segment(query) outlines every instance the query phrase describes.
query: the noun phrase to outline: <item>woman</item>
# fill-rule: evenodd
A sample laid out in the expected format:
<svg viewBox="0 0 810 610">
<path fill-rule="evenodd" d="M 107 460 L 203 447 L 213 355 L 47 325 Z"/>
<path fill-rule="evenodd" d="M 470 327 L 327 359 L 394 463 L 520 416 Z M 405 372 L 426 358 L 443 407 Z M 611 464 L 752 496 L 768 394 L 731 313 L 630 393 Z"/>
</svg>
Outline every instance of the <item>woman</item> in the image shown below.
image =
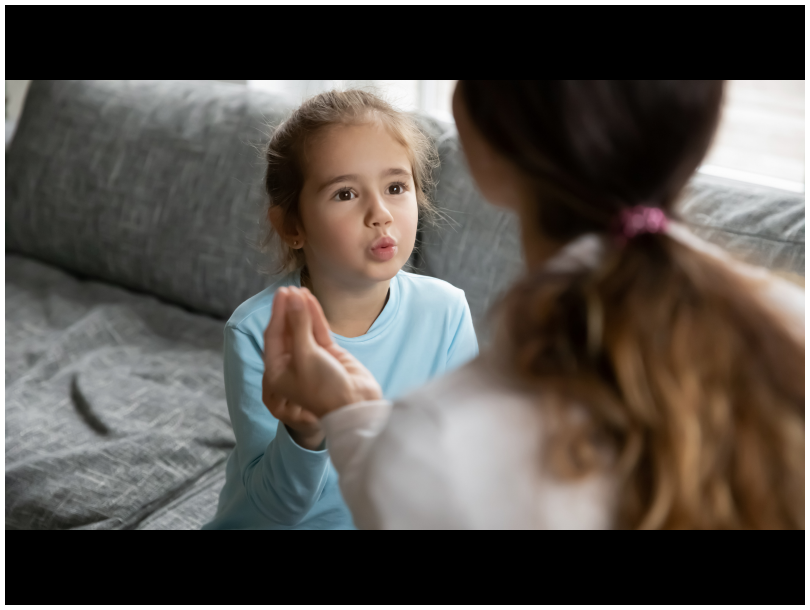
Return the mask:
<svg viewBox="0 0 810 610">
<path fill-rule="evenodd" d="M 723 89 L 722 81 L 460 81 L 452 101 L 459 134 L 474 179 L 489 202 L 514 209 L 520 217 L 527 273 L 500 304 L 495 346 L 472 363 L 391 405 L 382 399 L 372 375 L 333 343 L 318 303 L 306 291 L 286 290 L 277 296 L 266 337 L 264 391 L 280 393 L 321 418 L 344 497 L 359 527 L 546 528 L 804 528 L 804 293 L 800 289 L 761 270 L 744 265 L 700 241 L 668 218 L 682 189 L 706 153 L 717 124 Z"/>
</svg>

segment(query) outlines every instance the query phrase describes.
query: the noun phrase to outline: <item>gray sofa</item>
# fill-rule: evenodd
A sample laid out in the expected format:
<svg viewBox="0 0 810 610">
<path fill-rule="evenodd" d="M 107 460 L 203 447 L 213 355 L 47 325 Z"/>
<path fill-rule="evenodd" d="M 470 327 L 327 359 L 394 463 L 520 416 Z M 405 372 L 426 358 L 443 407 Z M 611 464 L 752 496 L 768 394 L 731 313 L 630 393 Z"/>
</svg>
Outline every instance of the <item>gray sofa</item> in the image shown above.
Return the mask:
<svg viewBox="0 0 810 610">
<path fill-rule="evenodd" d="M 273 264 L 254 247 L 262 231 L 261 144 L 272 125 L 290 109 L 278 98 L 237 85 L 186 82 L 34 81 L 6 160 L 6 529 L 197 529 L 212 516 L 224 478 L 224 462 L 234 443 L 225 402 L 221 357 L 223 324 L 235 307 L 274 279 L 259 271 Z M 421 118 L 439 148 L 442 163 L 434 198 L 447 217 L 439 225 L 420 229 L 418 250 L 411 261 L 412 270 L 447 280 L 465 290 L 482 342 L 486 342 L 486 312 L 522 269 L 515 218 L 483 203 L 470 179 L 452 126 Z M 752 261 L 804 276 L 804 197 L 787 193 L 694 179 L 681 206 L 684 218 L 698 233 Z"/>
</svg>

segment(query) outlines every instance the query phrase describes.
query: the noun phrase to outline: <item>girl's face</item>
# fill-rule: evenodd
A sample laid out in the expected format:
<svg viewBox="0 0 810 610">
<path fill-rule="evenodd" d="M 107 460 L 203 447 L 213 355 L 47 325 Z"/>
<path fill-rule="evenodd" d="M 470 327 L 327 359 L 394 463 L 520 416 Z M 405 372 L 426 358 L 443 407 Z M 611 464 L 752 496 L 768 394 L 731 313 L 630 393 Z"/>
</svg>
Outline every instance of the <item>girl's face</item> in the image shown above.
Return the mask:
<svg viewBox="0 0 810 610">
<path fill-rule="evenodd" d="M 375 121 L 367 124 L 331 127 L 316 136 L 307 147 L 304 160 L 305 178 L 299 205 L 301 220 L 300 235 L 310 273 L 334 279 L 344 284 L 359 285 L 391 279 L 407 261 L 414 247 L 418 218 L 418 211 L 411 163 L 406 149 L 391 136 L 384 126 Z"/>
</svg>

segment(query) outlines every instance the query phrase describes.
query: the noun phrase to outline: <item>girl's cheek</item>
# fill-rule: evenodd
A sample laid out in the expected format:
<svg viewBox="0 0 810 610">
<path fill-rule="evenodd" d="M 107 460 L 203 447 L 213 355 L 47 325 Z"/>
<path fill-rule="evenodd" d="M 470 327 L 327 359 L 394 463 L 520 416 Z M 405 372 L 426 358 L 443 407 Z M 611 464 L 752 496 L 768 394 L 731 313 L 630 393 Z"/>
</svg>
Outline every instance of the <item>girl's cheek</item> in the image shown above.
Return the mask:
<svg viewBox="0 0 810 610">
<path fill-rule="evenodd" d="M 320 239 L 329 250 L 334 251 L 344 251 L 350 248 L 356 238 L 357 231 L 353 223 L 346 222 L 345 218 L 336 218 L 324 223 L 320 232 Z"/>
<path fill-rule="evenodd" d="M 364 233 L 358 225 L 356 219 L 346 218 L 340 218 L 331 223 L 325 236 L 328 241 L 328 250 L 341 260 L 350 260 L 354 258 L 360 245 L 365 245 L 363 241 Z"/>
<path fill-rule="evenodd" d="M 405 210 L 402 218 L 398 219 L 403 229 L 407 231 L 410 236 L 411 233 L 415 239 L 418 222 L 418 213 L 419 215 L 418 205 L 414 199 L 412 207 L 410 206 Z"/>
</svg>

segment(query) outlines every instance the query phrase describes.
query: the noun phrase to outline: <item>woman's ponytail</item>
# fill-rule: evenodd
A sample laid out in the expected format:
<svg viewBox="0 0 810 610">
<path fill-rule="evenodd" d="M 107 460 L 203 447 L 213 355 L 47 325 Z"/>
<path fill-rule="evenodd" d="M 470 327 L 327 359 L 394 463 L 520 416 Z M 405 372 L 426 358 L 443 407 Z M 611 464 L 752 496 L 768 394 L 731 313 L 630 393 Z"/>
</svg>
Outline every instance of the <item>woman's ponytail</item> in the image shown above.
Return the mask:
<svg viewBox="0 0 810 610">
<path fill-rule="evenodd" d="M 613 470 L 621 484 L 616 522 L 623 527 L 662 528 L 802 528 L 804 487 L 804 350 L 763 306 L 751 298 L 751 288 L 715 260 L 665 235 L 648 235 L 634 239 L 609 254 L 604 267 L 570 273 L 542 273 L 526 278 L 509 296 L 505 305 L 515 371 L 537 384 L 544 403 L 550 404 L 549 464 L 562 476 L 579 477 L 604 468 Z"/>
</svg>

